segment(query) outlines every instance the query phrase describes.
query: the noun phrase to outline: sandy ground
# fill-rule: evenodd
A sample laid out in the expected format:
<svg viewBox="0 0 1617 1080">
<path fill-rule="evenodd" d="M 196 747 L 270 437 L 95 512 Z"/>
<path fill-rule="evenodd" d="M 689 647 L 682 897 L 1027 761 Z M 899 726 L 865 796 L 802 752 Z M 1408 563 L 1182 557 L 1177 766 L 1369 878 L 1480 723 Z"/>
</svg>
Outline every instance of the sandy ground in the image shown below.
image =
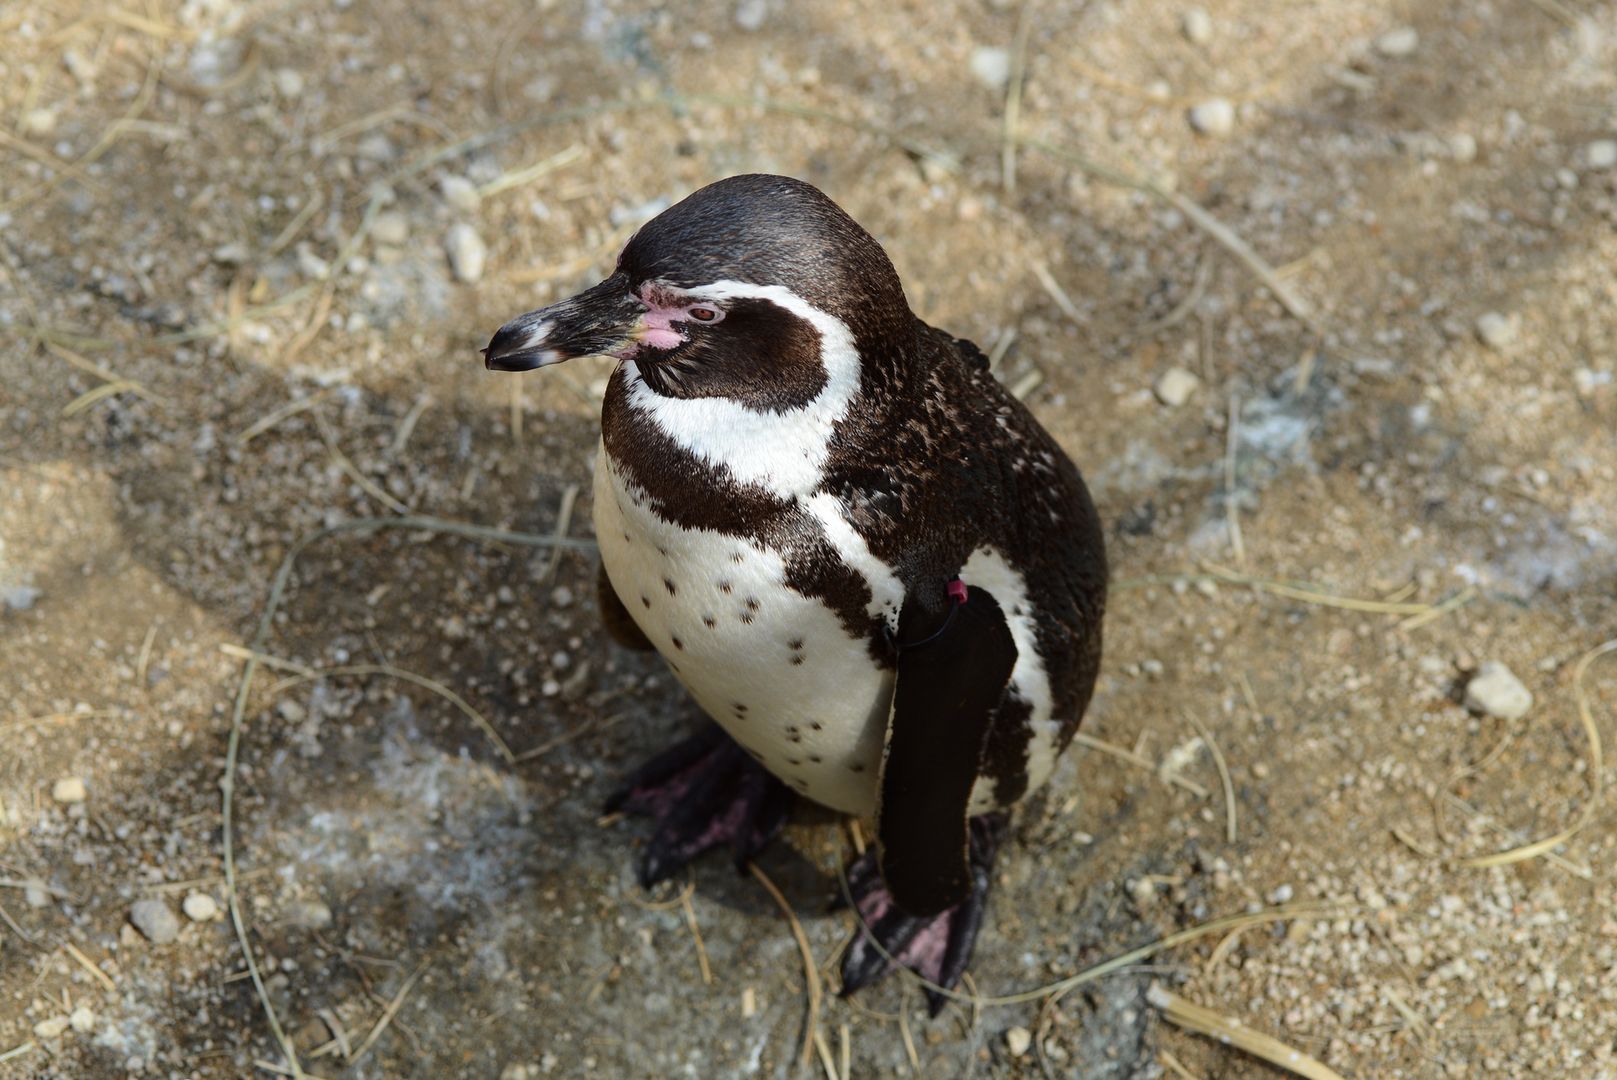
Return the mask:
<svg viewBox="0 0 1617 1080">
<path fill-rule="evenodd" d="M 803 959 L 786 918 L 759 881 L 706 861 L 682 888 L 645 897 L 628 874 L 642 825 L 598 818 L 612 779 L 694 720 L 659 662 L 611 647 L 593 616 L 593 556 L 530 537 L 589 539 L 589 478 L 604 362 L 581 362 L 525 379 L 485 373 L 475 351 L 504 319 L 597 279 L 635 224 L 705 181 L 743 170 L 783 171 L 817 182 L 884 241 L 924 318 L 979 341 L 1090 477 L 1107 523 L 1116 579 L 1101 688 L 1080 746 L 1018 816 L 971 976 L 982 997 L 1031 990 L 1221 916 L 1326 900 L 1330 911 L 1203 935 L 1055 997 L 925 1015 L 915 986 L 897 977 L 847 1003 L 829 996 L 850 917 L 826 910 L 852 834 L 829 815 L 803 814 L 760 866 L 795 912 L 826 987 L 809 1074 L 1136 1077 L 1281 1075 L 1245 1052 L 1176 1027 L 1145 995 L 1153 983 L 1357 1077 L 1617 1076 L 1617 889 L 1611 761 L 1588 736 L 1617 737 L 1617 660 L 1578 661 L 1617 631 L 1617 5 L 1586 0 L 1207 0 L 1205 22 L 1175 2 L 711 3 L 133 1 L 0 4 L 0 884 L 0 1077 L 265 1077 L 288 1065 L 225 909 L 221 781 L 232 775 L 240 912 L 268 1000 L 310 1076 L 785 1076 L 797 1073 L 807 1014 Z M 275 569 L 316 529 L 407 513 L 524 533 L 494 541 L 415 527 L 340 532 L 308 544 L 273 597 Z M 1490 660 L 1506 664 L 1534 699 L 1517 719 L 1466 708 L 1467 683 Z M 226 769 L 243 656 L 272 600 L 234 765 Z M 1471 862 L 1577 828 L 1492 867 Z"/>
</svg>

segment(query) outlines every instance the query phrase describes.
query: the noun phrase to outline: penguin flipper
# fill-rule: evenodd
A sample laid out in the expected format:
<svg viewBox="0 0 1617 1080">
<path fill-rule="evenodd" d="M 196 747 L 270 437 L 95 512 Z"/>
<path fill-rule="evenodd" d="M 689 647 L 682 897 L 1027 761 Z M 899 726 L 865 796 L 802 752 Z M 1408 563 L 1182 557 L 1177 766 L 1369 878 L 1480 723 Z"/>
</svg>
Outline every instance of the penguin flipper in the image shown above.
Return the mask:
<svg viewBox="0 0 1617 1080">
<path fill-rule="evenodd" d="M 969 848 L 968 807 L 994 717 L 1015 665 L 1017 650 L 1001 606 L 987 590 L 970 587 L 962 604 L 947 598 L 943 610 L 908 597 L 899 618 L 897 672 L 880 775 L 877 820 L 882 876 L 895 904 L 910 916 L 934 916 L 965 900 L 973 892 Z"/>
<path fill-rule="evenodd" d="M 598 564 L 597 587 L 597 602 L 602 621 L 611 637 L 621 646 L 640 651 L 653 650 L 654 645 L 635 622 L 615 590 L 603 564 Z"/>
</svg>

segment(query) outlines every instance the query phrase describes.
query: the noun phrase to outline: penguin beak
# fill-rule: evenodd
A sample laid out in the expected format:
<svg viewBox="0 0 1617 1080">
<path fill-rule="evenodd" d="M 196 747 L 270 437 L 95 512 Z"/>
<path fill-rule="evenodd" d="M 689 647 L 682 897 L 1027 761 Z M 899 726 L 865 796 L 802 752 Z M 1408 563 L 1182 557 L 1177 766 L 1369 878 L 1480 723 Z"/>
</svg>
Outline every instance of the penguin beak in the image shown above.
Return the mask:
<svg viewBox="0 0 1617 1080">
<path fill-rule="evenodd" d="M 627 275 L 617 272 L 579 295 L 516 317 L 500 327 L 482 353 L 489 370 L 527 371 L 587 355 L 611 355 L 621 358 L 633 352 L 646 328 L 642 323 L 647 307 L 631 292 Z"/>
</svg>

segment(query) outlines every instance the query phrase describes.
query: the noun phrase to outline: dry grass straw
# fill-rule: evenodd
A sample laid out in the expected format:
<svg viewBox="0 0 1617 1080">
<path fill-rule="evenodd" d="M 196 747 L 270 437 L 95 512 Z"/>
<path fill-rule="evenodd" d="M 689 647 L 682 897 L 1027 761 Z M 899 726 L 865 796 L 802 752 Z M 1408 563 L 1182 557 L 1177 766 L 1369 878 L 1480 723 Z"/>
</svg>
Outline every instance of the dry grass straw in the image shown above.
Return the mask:
<svg viewBox="0 0 1617 1080">
<path fill-rule="evenodd" d="M 1409 616 L 1397 625 L 1399 629 L 1406 631 L 1431 622 L 1473 601 L 1478 595 L 1476 588 L 1467 586 L 1436 605 L 1399 600 L 1362 598 L 1324 591 L 1308 585 L 1259 577 L 1209 563 L 1206 572 L 1148 576 L 1118 580 L 1111 586 L 1119 591 L 1163 585 L 1204 582 L 1245 586 L 1261 592 L 1314 605 L 1364 613 Z"/>
<path fill-rule="evenodd" d="M 289 1063 L 291 1076 L 304 1077 L 295 1047 L 269 997 L 253 945 L 238 888 L 239 878 L 235 858 L 235 784 L 246 712 L 254 676 L 262 661 L 275 619 L 297 561 L 311 545 L 337 535 L 400 529 L 459 536 L 484 542 L 509 543 L 532 547 L 565 546 L 593 550 L 593 543 L 563 537 L 534 535 L 422 515 L 408 515 L 394 518 L 362 518 L 319 529 L 300 538 L 287 553 L 274 576 L 246 657 L 231 716 L 221 788 L 222 857 L 227 907 L 254 988 L 273 1036 Z"/>
<path fill-rule="evenodd" d="M 1157 775 L 1169 783 L 1204 799 L 1210 795 L 1209 790 L 1196 782 L 1182 777 L 1176 773 L 1161 777 L 1158 765 L 1143 756 L 1125 748 L 1099 739 L 1081 731 L 1074 734 L 1072 738 L 1073 744 L 1111 756 Z"/>
<path fill-rule="evenodd" d="M 1345 1080 L 1339 1074 L 1314 1058 L 1270 1036 L 1251 1029 L 1238 1019 L 1228 1017 L 1193 1003 L 1154 983 L 1147 990 L 1147 1001 L 1160 1010 L 1168 1021 L 1188 1030 L 1211 1037 L 1226 1045 L 1231 1045 L 1295 1075 L 1312 1080 Z"/>
<path fill-rule="evenodd" d="M 692 901 L 694 886 L 681 893 L 680 899 L 685 919 L 693 937 L 699 963 L 699 967 L 704 985 L 712 985 L 713 977 L 708 957 L 702 937 Z"/>
<path fill-rule="evenodd" d="M 1237 563 L 1244 571 L 1247 565 L 1246 551 L 1239 520 L 1237 477 L 1237 462 L 1240 432 L 1240 402 L 1237 395 L 1232 394 L 1229 399 L 1226 435 L 1226 452 L 1224 458 L 1224 506 L 1231 548 Z"/>
<path fill-rule="evenodd" d="M 410 513 L 410 508 L 387 492 L 362 472 L 342 450 L 334 431 L 322 413 L 316 409 L 314 416 L 321 435 L 333 460 L 368 496 L 397 513 L 402 515 Z"/>
<path fill-rule="evenodd" d="M 115 710 L 91 710 L 93 711 L 55 713 L 10 720 L 0 724 L 0 736 L 29 727 L 76 720 L 99 719 L 114 717 L 121 715 Z"/>
<path fill-rule="evenodd" d="M 383 1013 L 348 1061 L 350 1065 L 356 1065 L 377 1041 L 392 1022 L 411 991 L 425 970 L 427 962 L 423 961 L 406 979 L 385 1008 Z"/>
<path fill-rule="evenodd" d="M 1223 754 L 1206 725 L 1192 712 L 1186 711 L 1185 716 L 1187 720 L 1199 734 L 1211 753 L 1222 785 L 1226 814 L 1226 827 L 1227 841 L 1233 845 L 1237 840 L 1237 810 L 1232 778 Z"/>
<path fill-rule="evenodd" d="M 0 1052 L 0 1063 L 4 1063 L 21 1057 L 38 1048 L 36 1043 L 29 1041 L 4 1052 Z"/>
<path fill-rule="evenodd" d="M 525 168 L 509 171 L 502 174 L 478 189 L 478 194 L 481 198 L 486 199 L 514 188 L 524 186 L 544 176 L 584 159 L 586 155 L 584 145 L 575 143 L 561 151 Z"/>
<path fill-rule="evenodd" d="M 296 399 L 271 411 L 260 418 L 236 436 L 238 444 L 245 444 L 288 419 L 316 406 L 335 390 L 335 387 L 326 387 L 304 397 Z"/>
<path fill-rule="evenodd" d="M 1486 868 L 1513 864 L 1549 854 L 1583 830 L 1593 819 L 1603 800 L 1605 779 L 1601 733 L 1595 721 L 1584 682 L 1589 666 L 1600 657 L 1617 650 L 1617 639 L 1612 639 L 1586 652 L 1574 663 L 1572 681 L 1577 711 L 1589 746 L 1588 757 L 1591 791 L 1582 811 L 1570 826 L 1554 834 L 1531 843 L 1489 855 L 1462 859 L 1459 864 L 1469 868 Z"/>
<path fill-rule="evenodd" d="M 116 992 L 117 986 L 114 980 L 104 971 L 96 965 L 79 949 L 72 942 L 64 942 L 63 947 L 70 957 L 86 971 L 108 992 Z"/>
<path fill-rule="evenodd" d="M 1026 75 L 1026 57 L 1031 25 L 1031 10 L 1034 0 L 1024 0 L 1019 8 L 1013 40 L 1002 122 L 1003 138 L 1001 148 L 1001 183 L 1007 194 L 1015 193 L 1016 173 L 1017 136 L 1021 113 L 1021 105 Z"/>
<path fill-rule="evenodd" d="M 807 1007 L 803 1044 L 800 1056 L 800 1067 L 806 1067 L 811 1059 L 815 1042 L 820 1038 L 819 1026 L 822 992 L 818 971 L 810 945 L 801 924 L 787 900 L 770 878 L 755 862 L 748 861 L 747 867 L 769 894 L 786 917 L 801 954 L 806 985 Z"/>
<path fill-rule="evenodd" d="M 1165 1048 L 1161 1048 L 1158 1052 L 1158 1062 L 1167 1070 L 1183 1080 L 1200 1080 L 1178 1058 Z"/>
<path fill-rule="evenodd" d="M 168 407 L 169 401 L 151 391 L 138 381 L 121 376 L 70 349 L 42 337 L 41 342 L 48 352 L 76 368 L 102 380 L 101 385 L 77 397 L 61 410 L 61 416 L 68 417 L 83 411 L 105 397 L 124 392 L 131 392 L 161 407 Z"/>
</svg>

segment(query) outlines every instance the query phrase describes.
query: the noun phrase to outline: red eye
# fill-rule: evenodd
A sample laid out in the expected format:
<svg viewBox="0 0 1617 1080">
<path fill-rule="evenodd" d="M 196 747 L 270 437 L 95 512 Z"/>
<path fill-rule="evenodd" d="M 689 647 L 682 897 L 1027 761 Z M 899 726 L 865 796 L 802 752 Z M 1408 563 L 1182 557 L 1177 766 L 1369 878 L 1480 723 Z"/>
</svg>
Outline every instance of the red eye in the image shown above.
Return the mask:
<svg viewBox="0 0 1617 1080">
<path fill-rule="evenodd" d="M 688 309 L 689 316 L 698 321 L 706 323 L 717 322 L 721 317 L 721 312 L 715 308 L 704 306 L 695 306 Z"/>
</svg>

